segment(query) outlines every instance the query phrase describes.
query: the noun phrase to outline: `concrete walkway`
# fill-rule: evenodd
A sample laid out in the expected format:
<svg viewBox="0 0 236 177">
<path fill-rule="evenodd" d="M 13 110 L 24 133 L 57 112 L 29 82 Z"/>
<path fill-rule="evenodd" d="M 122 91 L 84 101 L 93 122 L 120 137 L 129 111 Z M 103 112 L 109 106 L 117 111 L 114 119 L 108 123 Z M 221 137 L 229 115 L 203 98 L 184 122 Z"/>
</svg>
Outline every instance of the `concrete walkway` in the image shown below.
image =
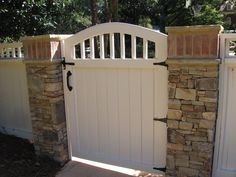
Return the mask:
<svg viewBox="0 0 236 177">
<path fill-rule="evenodd" d="M 65 166 L 57 175 L 56 177 L 130 177 L 132 176 L 128 175 L 112 171 L 96 167 L 81 163 L 80 162 L 70 161 Z M 142 177 L 164 177 L 161 175 L 156 175 L 145 173 L 141 173 L 137 176 Z"/>
</svg>

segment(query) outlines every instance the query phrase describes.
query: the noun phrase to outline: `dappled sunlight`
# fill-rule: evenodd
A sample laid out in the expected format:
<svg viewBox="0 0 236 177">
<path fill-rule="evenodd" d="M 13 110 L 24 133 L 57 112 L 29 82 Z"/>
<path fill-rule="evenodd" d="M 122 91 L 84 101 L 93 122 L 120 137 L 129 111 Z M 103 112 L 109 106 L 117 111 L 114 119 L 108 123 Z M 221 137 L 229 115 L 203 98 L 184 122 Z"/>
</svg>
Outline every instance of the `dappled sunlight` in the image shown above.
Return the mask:
<svg viewBox="0 0 236 177">
<path fill-rule="evenodd" d="M 158 174 L 159 175 L 155 174 L 156 175 L 149 173 L 140 171 L 140 170 L 131 169 L 117 166 L 112 165 L 98 162 L 88 160 L 74 157 L 72 157 L 72 160 L 78 162 L 82 163 L 96 167 L 101 168 L 108 170 L 109 170 L 121 173 L 132 176 L 145 177 L 164 177 L 164 175 Z"/>
</svg>

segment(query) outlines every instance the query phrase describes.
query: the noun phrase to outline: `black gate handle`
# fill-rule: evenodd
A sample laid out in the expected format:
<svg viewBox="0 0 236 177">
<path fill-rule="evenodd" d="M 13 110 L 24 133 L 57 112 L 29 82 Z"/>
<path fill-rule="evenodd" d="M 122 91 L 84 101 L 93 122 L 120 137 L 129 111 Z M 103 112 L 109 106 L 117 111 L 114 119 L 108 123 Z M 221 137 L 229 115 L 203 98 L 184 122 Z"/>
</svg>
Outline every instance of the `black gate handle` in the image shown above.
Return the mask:
<svg viewBox="0 0 236 177">
<path fill-rule="evenodd" d="M 67 87 L 70 92 L 73 88 L 70 84 L 69 82 L 69 78 L 72 74 L 71 71 L 68 71 L 67 74 Z"/>
</svg>

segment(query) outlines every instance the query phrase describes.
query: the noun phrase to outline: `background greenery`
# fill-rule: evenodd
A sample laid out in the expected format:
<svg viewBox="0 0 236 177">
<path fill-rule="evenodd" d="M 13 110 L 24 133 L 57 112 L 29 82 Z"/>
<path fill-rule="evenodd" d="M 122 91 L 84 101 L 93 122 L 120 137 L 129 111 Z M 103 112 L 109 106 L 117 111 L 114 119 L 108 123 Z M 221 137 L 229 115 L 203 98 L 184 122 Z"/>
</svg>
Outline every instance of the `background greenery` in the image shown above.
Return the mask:
<svg viewBox="0 0 236 177">
<path fill-rule="evenodd" d="M 15 40 L 19 40 L 20 37 L 28 35 L 55 34 L 70 34 L 75 33 L 89 26 L 110 21 L 118 21 L 141 25 L 146 27 L 160 29 L 160 31 L 164 32 L 165 26 L 182 25 L 193 25 L 216 24 L 226 25 L 224 26 L 230 28 L 230 26 L 224 23 L 224 18 L 219 9 L 224 0 L 0 0 L 0 42 Z"/>
</svg>

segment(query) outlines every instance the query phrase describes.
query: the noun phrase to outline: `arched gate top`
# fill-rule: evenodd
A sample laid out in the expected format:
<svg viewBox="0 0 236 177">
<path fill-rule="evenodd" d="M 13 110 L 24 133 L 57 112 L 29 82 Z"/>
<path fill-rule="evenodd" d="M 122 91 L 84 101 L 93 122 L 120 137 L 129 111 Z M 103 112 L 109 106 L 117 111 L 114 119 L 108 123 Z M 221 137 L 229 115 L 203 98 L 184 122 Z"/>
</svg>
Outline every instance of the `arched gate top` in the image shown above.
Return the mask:
<svg viewBox="0 0 236 177">
<path fill-rule="evenodd" d="M 167 35 L 155 30 L 150 29 L 135 25 L 125 23 L 113 22 L 111 23 L 106 23 L 93 26 L 81 31 L 70 37 L 65 40 L 65 54 L 67 59 L 106 59 L 117 59 L 115 58 L 123 59 L 127 59 L 127 49 L 130 49 L 129 55 L 128 59 L 155 59 L 156 62 L 161 62 L 166 60 L 167 56 Z M 150 57 L 150 50 L 152 50 L 152 57 Z M 137 52 L 142 53 L 141 58 L 139 53 Z M 117 51 L 119 54 L 117 58 Z M 117 50 L 118 46 L 119 50 Z"/>
</svg>

